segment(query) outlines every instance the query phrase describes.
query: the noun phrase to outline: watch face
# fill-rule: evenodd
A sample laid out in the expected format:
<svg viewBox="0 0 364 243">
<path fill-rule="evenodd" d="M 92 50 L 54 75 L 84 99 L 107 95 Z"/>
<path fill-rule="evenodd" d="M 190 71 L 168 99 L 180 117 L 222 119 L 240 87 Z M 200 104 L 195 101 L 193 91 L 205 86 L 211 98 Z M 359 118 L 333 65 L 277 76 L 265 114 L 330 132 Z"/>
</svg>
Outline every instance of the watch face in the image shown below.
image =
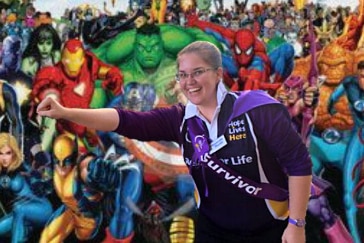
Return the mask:
<svg viewBox="0 0 364 243">
<path fill-rule="evenodd" d="M 301 219 L 298 219 L 296 222 L 296 226 L 300 227 L 304 227 L 306 223 L 305 220 Z"/>
<path fill-rule="evenodd" d="M 289 218 L 289 223 L 296 225 L 298 227 L 304 227 L 306 223 L 307 222 L 303 219 L 293 219 Z"/>
</svg>

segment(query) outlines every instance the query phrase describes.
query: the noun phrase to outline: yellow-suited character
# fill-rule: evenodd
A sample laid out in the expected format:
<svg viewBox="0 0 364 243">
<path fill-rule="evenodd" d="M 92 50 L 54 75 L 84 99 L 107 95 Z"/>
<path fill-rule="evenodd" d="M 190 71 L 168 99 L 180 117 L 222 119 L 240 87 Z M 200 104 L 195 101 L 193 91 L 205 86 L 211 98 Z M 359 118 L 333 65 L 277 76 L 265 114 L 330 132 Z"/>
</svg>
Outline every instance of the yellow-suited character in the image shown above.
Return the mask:
<svg viewBox="0 0 364 243">
<path fill-rule="evenodd" d="M 151 12 L 151 16 L 150 16 L 153 21 L 154 22 L 160 24 L 165 22 L 165 16 L 167 8 L 167 0 L 154 0 L 152 1 Z"/>
</svg>

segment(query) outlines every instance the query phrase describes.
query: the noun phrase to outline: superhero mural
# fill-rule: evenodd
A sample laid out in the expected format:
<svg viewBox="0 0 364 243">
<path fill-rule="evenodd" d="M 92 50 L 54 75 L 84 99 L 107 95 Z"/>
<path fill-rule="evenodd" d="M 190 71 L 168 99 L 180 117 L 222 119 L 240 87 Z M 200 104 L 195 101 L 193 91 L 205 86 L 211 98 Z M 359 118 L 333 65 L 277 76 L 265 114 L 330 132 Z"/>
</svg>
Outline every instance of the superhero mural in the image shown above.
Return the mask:
<svg viewBox="0 0 364 243">
<path fill-rule="evenodd" d="M 164 25 L 146 24 L 135 30 L 131 30 L 120 34 L 111 41 L 106 42 L 94 51 L 100 59 L 118 66 L 123 73 L 124 77 L 125 97 L 112 106 L 123 106 L 135 109 L 144 110 L 169 105 L 177 102 L 177 97 L 173 90 L 174 78 L 176 71 L 175 59 L 178 51 L 188 44 L 195 40 L 209 40 L 221 46 L 218 42 L 202 31 L 194 28 L 184 28 L 177 26 L 165 24 Z M 182 217 L 175 213 L 183 211 L 189 213 L 194 207 L 194 188 L 185 166 L 178 147 L 174 143 L 164 142 L 150 142 L 146 143 L 124 138 L 117 138 L 116 142 L 111 142 L 115 145 L 121 144 L 124 148 L 143 164 L 145 189 L 144 199 L 139 206 L 145 217 L 155 220 L 143 220 L 140 225 L 144 236 L 153 234 L 163 235 L 163 239 L 184 239 L 188 242 L 192 241 L 193 224 L 192 215 Z M 120 43 L 132 43 L 124 46 L 120 49 Z M 164 227 L 159 227 L 158 221 L 163 221 Z M 153 240 L 149 239 L 153 242 L 158 242 L 158 236 Z M 149 96 L 154 93 L 154 100 Z M 175 230 L 183 225 L 182 230 Z"/>
<path fill-rule="evenodd" d="M 179 242 L 193 242 L 194 222 L 197 213 L 194 186 L 182 159 L 178 146 L 164 141 L 144 143 L 108 133 L 92 131 L 66 123 L 39 119 L 34 112 L 38 102 L 48 95 L 57 97 L 68 107 L 118 107 L 144 111 L 186 101 L 174 80 L 176 71 L 175 60 L 178 51 L 195 40 L 206 40 L 218 45 L 224 56 L 225 81 L 231 89 L 265 89 L 286 105 L 298 130 L 307 144 L 313 160 L 314 188 L 308 212 L 307 242 L 361 242 L 363 238 L 362 150 L 362 90 L 361 81 L 364 56 L 362 48 L 363 1 L 359 1 L 358 13 L 345 9 L 335 9 L 337 15 L 320 10 L 320 6 L 300 1 L 271 5 L 264 3 L 249 7 L 245 1 L 243 10 L 220 11 L 209 16 L 210 1 L 157 1 L 135 5 L 127 12 L 113 15 L 104 4 L 104 9 L 85 4 L 70 9 L 59 19 L 46 11 L 35 9 L 31 1 L 5 1 L 0 20 L 2 28 L 1 77 L 1 132 L 16 139 L 14 147 L 5 143 L 0 150 L 10 148 L 14 154 L 20 153 L 24 159 L 14 167 L 5 162 L 1 163 L 0 204 L 0 242 L 79 242 Z M 22 217 L 19 205 L 36 210 L 42 205 L 46 210 L 32 218 Z M 312 14 L 316 38 L 314 45 L 309 38 L 308 13 Z M 277 35 L 265 34 L 264 18 L 269 20 Z M 21 193 L 12 190 L 11 184 L 21 182 L 25 185 Z M 311 83 L 313 65 L 316 64 L 315 85 Z M 20 222 L 18 228 L 10 227 L 13 221 Z M 312 45 L 317 46 L 317 54 L 312 53 Z M 292 17 L 300 28 L 291 25 Z M 339 29 L 340 15 L 344 24 Z M 320 19 L 323 13 L 329 21 Z M 288 40 L 293 33 L 296 40 Z M 302 50 L 299 54 L 295 53 L 296 48 Z M 184 26 L 186 19 L 189 27 Z"/>
<path fill-rule="evenodd" d="M 359 68 L 359 64 L 362 59 L 362 52 L 358 44 L 361 34 L 362 2 L 360 2 L 359 15 L 350 17 L 359 21 L 348 21 L 345 30 L 351 29 L 343 33 L 343 35 L 326 45 L 317 55 L 317 61 L 318 69 L 321 80 L 319 100 L 314 122 L 313 129 L 310 134 L 310 141 L 309 148 L 313 162 L 313 173 L 320 176 L 329 171 L 337 170 L 341 181 L 337 184 L 337 188 L 341 191 L 342 198 L 339 199 L 339 210 L 342 210 L 342 217 L 346 219 L 346 224 L 354 242 L 361 242 L 362 234 L 360 229 L 362 224 L 362 218 L 358 204 L 362 198 L 357 193 L 361 185 L 359 181 L 361 177 L 360 173 L 361 167 L 361 160 L 363 155 L 359 150 L 352 156 L 349 151 L 356 146 L 360 146 L 361 142 L 355 143 L 355 138 L 360 138 L 360 134 L 355 131 L 357 121 L 353 115 L 355 109 L 347 99 L 350 95 L 344 96 L 342 90 L 343 82 L 352 76 L 356 77 L 360 77 L 360 72 L 355 70 Z M 294 73 L 308 77 L 309 72 L 307 63 L 308 59 L 302 58 L 296 62 Z M 357 86 L 355 93 L 361 93 L 361 89 Z M 334 183 L 335 179 L 331 178 Z M 334 103 L 336 108 L 333 108 Z"/>
</svg>

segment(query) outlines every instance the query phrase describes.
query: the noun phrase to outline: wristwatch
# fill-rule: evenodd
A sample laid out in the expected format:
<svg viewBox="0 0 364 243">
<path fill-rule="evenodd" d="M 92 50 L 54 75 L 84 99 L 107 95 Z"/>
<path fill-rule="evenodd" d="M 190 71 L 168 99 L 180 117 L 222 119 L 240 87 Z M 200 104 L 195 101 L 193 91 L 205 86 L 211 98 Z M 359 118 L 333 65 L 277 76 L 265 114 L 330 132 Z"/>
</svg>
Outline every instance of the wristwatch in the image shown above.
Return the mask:
<svg viewBox="0 0 364 243">
<path fill-rule="evenodd" d="M 290 223 L 298 227 L 304 227 L 306 223 L 305 219 L 294 219 L 290 218 L 288 219 L 289 223 Z"/>
</svg>

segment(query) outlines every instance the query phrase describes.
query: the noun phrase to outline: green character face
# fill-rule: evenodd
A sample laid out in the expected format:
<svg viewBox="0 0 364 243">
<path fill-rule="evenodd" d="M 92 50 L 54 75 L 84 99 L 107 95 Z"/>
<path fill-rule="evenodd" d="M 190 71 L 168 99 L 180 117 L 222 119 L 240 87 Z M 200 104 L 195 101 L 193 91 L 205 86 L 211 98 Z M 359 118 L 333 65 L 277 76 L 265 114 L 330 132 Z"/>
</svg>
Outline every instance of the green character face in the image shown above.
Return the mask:
<svg viewBox="0 0 364 243">
<path fill-rule="evenodd" d="M 48 31 L 41 31 L 39 35 L 37 46 L 38 49 L 42 59 L 48 58 L 51 54 L 53 47 L 53 41 L 52 34 Z"/>
<path fill-rule="evenodd" d="M 163 44 L 162 40 L 160 36 L 156 34 L 148 35 L 137 34 L 136 39 L 136 43 L 135 54 L 137 62 L 141 65 L 142 68 L 150 69 L 153 68 L 157 68 L 161 61 L 164 55 Z"/>
<path fill-rule="evenodd" d="M 51 52 L 53 47 L 53 43 L 52 39 L 46 39 L 38 42 L 37 46 L 42 58 L 48 58 L 51 54 Z"/>
</svg>

